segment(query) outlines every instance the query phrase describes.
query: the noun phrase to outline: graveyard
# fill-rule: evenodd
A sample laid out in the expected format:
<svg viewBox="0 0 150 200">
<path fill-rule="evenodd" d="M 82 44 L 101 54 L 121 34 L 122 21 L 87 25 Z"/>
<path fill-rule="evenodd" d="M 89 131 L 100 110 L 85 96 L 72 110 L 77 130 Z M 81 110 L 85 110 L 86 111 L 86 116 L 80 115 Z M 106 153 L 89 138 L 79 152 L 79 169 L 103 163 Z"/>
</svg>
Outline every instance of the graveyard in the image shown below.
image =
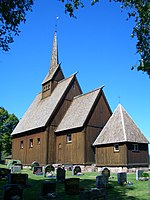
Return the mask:
<svg viewBox="0 0 150 200">
<path fill-rule="evenodd" d="M 114 200 L 112 199 L 133 200 L 146 200 L 150 199 L 150 180 L 140 179 L 140 170 L 137 175 L 137 173 L 112 173 L 106 170 L 104 170 L 100 176 L 100 172 L 82 172 L 77 168 L 74 172 L 78 171 L 79 173 L 72 174 L 74 173 L 68 170 L 64 170 L 61 167 L 56 174 L 53 168 L 49 168 L 49 166 L 46 168 L 51 170 L 52 174 L 42 171 L 41 167 L 37 165 L 34 169 L 28 168 L 22 168 L 22 166 L 18 167 L 19 166 L 13 167 L 10 172 L 6 165 L 0 165 L 0 199 L 9 199 L 9 197 L 4 197 L 4 191 L 8 194 L 10 183 L 13 185 L 20 183 L 22 190 L 22 199 L 26 200 L 59 199 L 64 199 L 68 200 L 70 199 L 74 200 L 81 199 L 94 199 L 96 200 L 105 199 Z M 7 178 L 1 175 L 2 174 L 1 170 L 5 168 L 4 173 L 12 174 Z M 102 195 L 99 196 L 94 196 L 97 192 L 98 189 Z M 47 191 L 49 189 L 50 195 L 46 196 Z M 103 176 L 107 176 L 107 179 L 103 180 Z M 146 175 L 150 175 L 150 173 L 145 173 Z M 72 183 L 72 188 L 69 188 Z M 17 188 L 12 188 L 13 191 Z"/>
</svg>

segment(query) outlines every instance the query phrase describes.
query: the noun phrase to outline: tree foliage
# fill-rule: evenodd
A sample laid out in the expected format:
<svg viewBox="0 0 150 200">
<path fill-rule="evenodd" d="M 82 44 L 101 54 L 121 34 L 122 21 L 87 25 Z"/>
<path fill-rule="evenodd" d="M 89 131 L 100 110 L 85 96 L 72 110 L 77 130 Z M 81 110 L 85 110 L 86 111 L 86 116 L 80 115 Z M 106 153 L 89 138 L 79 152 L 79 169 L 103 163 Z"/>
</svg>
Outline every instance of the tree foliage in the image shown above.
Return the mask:
<svg viewBox="0 0 150 200">
<path fill-rule="evenodd" d="M 6 155 L 12 154 L 11 153 L 11 147 L 12 141 L 11 134 L 18 122 L 19 121 L 17 117 L 13 114 L 9 114 L 7 110 L 6 110 L 2 107 L 0 107 L 0 152 L 2 152 Z"/>
<path fill-rule="evenodd" d="M 150 77 L 150 1 L 148 0 L 109 0 L 111 3 L 111 1 L 122 4 L 121 5 L 122 9 L 127 9 L 129 10 L 128 15 L 128 19 L 130 18 L 134 18 L 135 22 L 135 26 L 133 27 L 133 31 L 131 36 L 137 38 L 137 42 L 136 47 L 137 52 L 136 53 L 140 55 L 140 59 L 137 64 L 132 67 L 131 69 L 137 68 L 137 70 L 140 70 L 147 73 Z M 13 42 L 14 40 L 13 39 L 15 35 L 19 35 L 19 25 L 21 22 L 25 22 L 26 13 L 27 11 L 31 11 L 31 8 L 33 4 L 33 0 L 1 0 L 0 3 L 0 49 L 7 51 L 9 50 L 9 44 Z M 65 7 L 65 11 L 67 14 L 68 12 L 71 17 L 75 17 L 74 12 L 80 8 L 83 8 L 84 6 L 83 0 L 56 0 L 64 3 Z M 93 5 L 98 2 L 100 1 L 98 0 L 92 0 L 90 5 Z"/>
<path fill-rule="evenodd" d="M 9 50 L 9 44 L 13 42 L 15 40 L 13 39 L 15 35 L 19 35 L 20 31 L 18 27 L 21 22 L 25 22 L 26 21 L 25 16 L 26 18 L 26 12 L 31 9 L 32 3 L 33 5 L 33 0 L 0 0 L 0 49 L 7 51 Z"/>
</svg>

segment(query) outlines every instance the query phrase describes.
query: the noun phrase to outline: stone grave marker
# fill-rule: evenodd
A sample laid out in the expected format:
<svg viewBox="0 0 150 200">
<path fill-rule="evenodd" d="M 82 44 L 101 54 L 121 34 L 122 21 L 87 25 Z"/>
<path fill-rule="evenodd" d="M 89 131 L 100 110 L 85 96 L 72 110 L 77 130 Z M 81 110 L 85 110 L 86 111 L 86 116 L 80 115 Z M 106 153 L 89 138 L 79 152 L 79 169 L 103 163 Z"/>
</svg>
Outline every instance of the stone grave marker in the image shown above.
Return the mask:
<svg viewBox="0 0 150 200">
<path fill-rule="evenodd" d="M 149 184 L 149 195 L 150 193 L 150 177 L 148 181 L 149 182 L 148 186 Z"/>
<path fill-rule="evenodd" d="M 140 177 L 141 179 L 143 172 L 143 170 L 136 170 L 136 180 L 138 181 Z"/>
<path fill-rule="evenodd" d="M 94 189 L 82 191 L 80 193 L 79 199 L 82 200 L 98 200 L 105 199 L 106 195 L 106 189 L 102 188 L 103 189 Z"/>
<path fill-rule="evenodd" d="M 79 194 L 79 189 L 80 191 L 79 186 L 79 180 L 81 179 L 77 178 L 67 178 L 69 179 L 65 179 L 65 191 L 67 194 L 74 195 Z"/>
<path fill-rule="evenodd" d="M 33 169 L 33 174 L 40 175 L 44 174 L 43 173 L 43 171 L 42 166 L 34 166 Z"/>
<path fill-rule="evenodd" d="M 50 165 L 46 165 L 44 168 L 44 174 L 45 178 L 47 175 L 49 177 L 50 176 L 54 176 L 55 169 L 54 166 L 49 164 Z"/>
<path fill-rule="evenodd" d="M 42 196 L 45 197 L 49 195 L 47 194 L 54 193 L 56 192 L 56 181 L 51 181 L 45 180 L 44 182 L 43 180 L 42 187 Z"/>
<path fill-rule="evenodd" d="M 21 173 L 21 166 L 17 165 L 13 165 L 11 168 L 11 173 Z"/>
<path fill-rule="evenodd" d="M 96 188 L 106 188 L 108 182 L 108 178 L 106 176 L 102 175 L 98 175 L 97 177 L 96 175 Z"/>
<path fill-rule="evenodd" d="M 73 167 L 73 165 L 71 164 L 64 164 L 64 168 L 68 171 L 72 171 Z"/>
<path fill-rule="evenodd" d="M 104 167 L 103 169 L 102 167 L 101 174 L 102 175 L 106 178 L 107 183 L 108 185 L 108 180 L 110 176 L 110 170 L 108 168 Z"/>
<path fill-rule="evenodd" d="M 35 161 L 33 162 L 32 162 L 31 167 L 32 171 L 35 166 L 40 166 L 38 162 L 36 161 Z"/>
<path fill-rule="evenodd" d="M 79 174 L 77 173 L 81 173 L 81 167 L 79 166 L 73 166 L 72 170 L 72 174 L 73 176 Z"/>
<path fill-rule="evenodd" d="M 8 177 L 11 172 L 11 170 L 6 168 L 0 168 L 0 179 L 3 178 L 8 178 Z"/>
<path fill-rule="evenodd" d="M 16 184 L 20 185 L 24 187 L 28 185 L 28 174 L 19 174 L 13 173 L 15 174 L 9 174 L 8 179 L 8 183 L 11 184 Z"/>
<path fill-rule="evenodd" d="M 125 172 L 118 172 L 117 175 L 118 183 L 121 185 L 125 185 L 123 184 L 127 182 L 127 173 Z"/>
<path fill-rule="evenodd" d="M 20 166 L 22 171 L 23 168 L 23 165 L 20 163 L 16 163 L 13 165 L 18 166 Z"/>
<path fill-rule="evenodd" d="M 16 200 L 15 199 L 19 200 L 23 200 L 23 187 L 19 186 L 21 185 L 11 184 L 12 185 L 7 184 L 9 185 L 4 186 L 4 200 L 12 200 L 10 199 L 14 200 L 12 199 Z"/>
<path fill-rule="evenodd" d="M 66 173 L 65 169 L 61 167 L 58 167 L 57 170 L 57 175 L 56 176 L 57 182 L 64 182 L 65 181 L 65 177 Z"/>
</svg>

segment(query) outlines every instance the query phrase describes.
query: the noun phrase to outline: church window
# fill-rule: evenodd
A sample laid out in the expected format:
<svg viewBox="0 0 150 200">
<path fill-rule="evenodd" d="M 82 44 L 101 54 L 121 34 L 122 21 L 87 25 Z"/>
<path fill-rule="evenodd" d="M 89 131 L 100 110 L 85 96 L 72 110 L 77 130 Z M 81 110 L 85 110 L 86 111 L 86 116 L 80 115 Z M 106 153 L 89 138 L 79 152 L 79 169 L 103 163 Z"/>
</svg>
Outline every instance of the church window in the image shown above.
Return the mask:
<svg viewBox="0 0 150 200">
<path fill-rule="evenodd" d="M 72 141 L 72 135 L 71 134 L 67 134 L 67 143 L 73 142 Z"/>
<path fill-rule="evenodd" d="M 132 144 L 133 146 L 133 151 L 139 151 L 139 145 L 137 144 Z"/>
<path fill-rule="evenodd" d="M 119 152 L 119 144 L 114 144 L 114 152 Z"/>
<path fill-rule="evenodd" d="M 33 139 L 30 139 L 29 142 L 29 147 L 32 148 L 33 146 Z"/>
<path fill-rule="evenodd" d="M 37 138 L 37 143 L 39 146 L 41 142 L 40 139 L 41 138 Z"/>
<path fill-rule="evenodd" d="M 20 149 L 23 149 L 23 141 L 20 141 Z"/>
</svg>

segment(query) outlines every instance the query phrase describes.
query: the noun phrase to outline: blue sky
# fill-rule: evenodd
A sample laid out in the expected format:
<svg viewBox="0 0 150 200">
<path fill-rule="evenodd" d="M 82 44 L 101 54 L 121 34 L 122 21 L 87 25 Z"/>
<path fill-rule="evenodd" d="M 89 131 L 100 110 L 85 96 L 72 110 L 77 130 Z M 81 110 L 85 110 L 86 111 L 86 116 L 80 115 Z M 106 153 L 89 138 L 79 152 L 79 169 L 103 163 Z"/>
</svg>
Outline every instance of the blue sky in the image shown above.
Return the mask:
<svg viewBox="0 0 150 200">
<path fill-rule="evenodd" d="M 126 20 L 127 16 L 127 11 L 122 12 L 119 3 L 110 3 L 104 0 L 96 5 L 91 7 L 89 2 L 84 8 L 76 12 L 77 19 L 71 18 L 64 12 L 64 5 L 56 0 L 36 0 L 33 8 L 33 12 L 27 14 L 27 22 L 19 27 L 21 31 L 20 36 L 15 38 L 15 42 L 10 46 L 11 50 L 7 53 L 0 51 L 0 101 L 0 106 L 4 107 L 9 113 L 13 113 L 20 119 L 31 103 L 34 98 L 41 90 L 41 84 L 49 68 L 56 17 L 60 16 L 57 25 L 59 56 L 59 61 L 66 77 L 78 71 L 77 77 L 83 91 L 85 93 L 104 85 L 104 92 L 113 112 L 120 102 L 147 138 L 150 140 L 150 94 L 149 90 L 150 86 L 150 80 L 148 76 L 141 72 L 131 71 L 131 66 L 135 64 L 139 58 L 136 54 L 136 39 L 131 39 L 131 35 L 134 24 L 133 20 Z"/>
</svg>

